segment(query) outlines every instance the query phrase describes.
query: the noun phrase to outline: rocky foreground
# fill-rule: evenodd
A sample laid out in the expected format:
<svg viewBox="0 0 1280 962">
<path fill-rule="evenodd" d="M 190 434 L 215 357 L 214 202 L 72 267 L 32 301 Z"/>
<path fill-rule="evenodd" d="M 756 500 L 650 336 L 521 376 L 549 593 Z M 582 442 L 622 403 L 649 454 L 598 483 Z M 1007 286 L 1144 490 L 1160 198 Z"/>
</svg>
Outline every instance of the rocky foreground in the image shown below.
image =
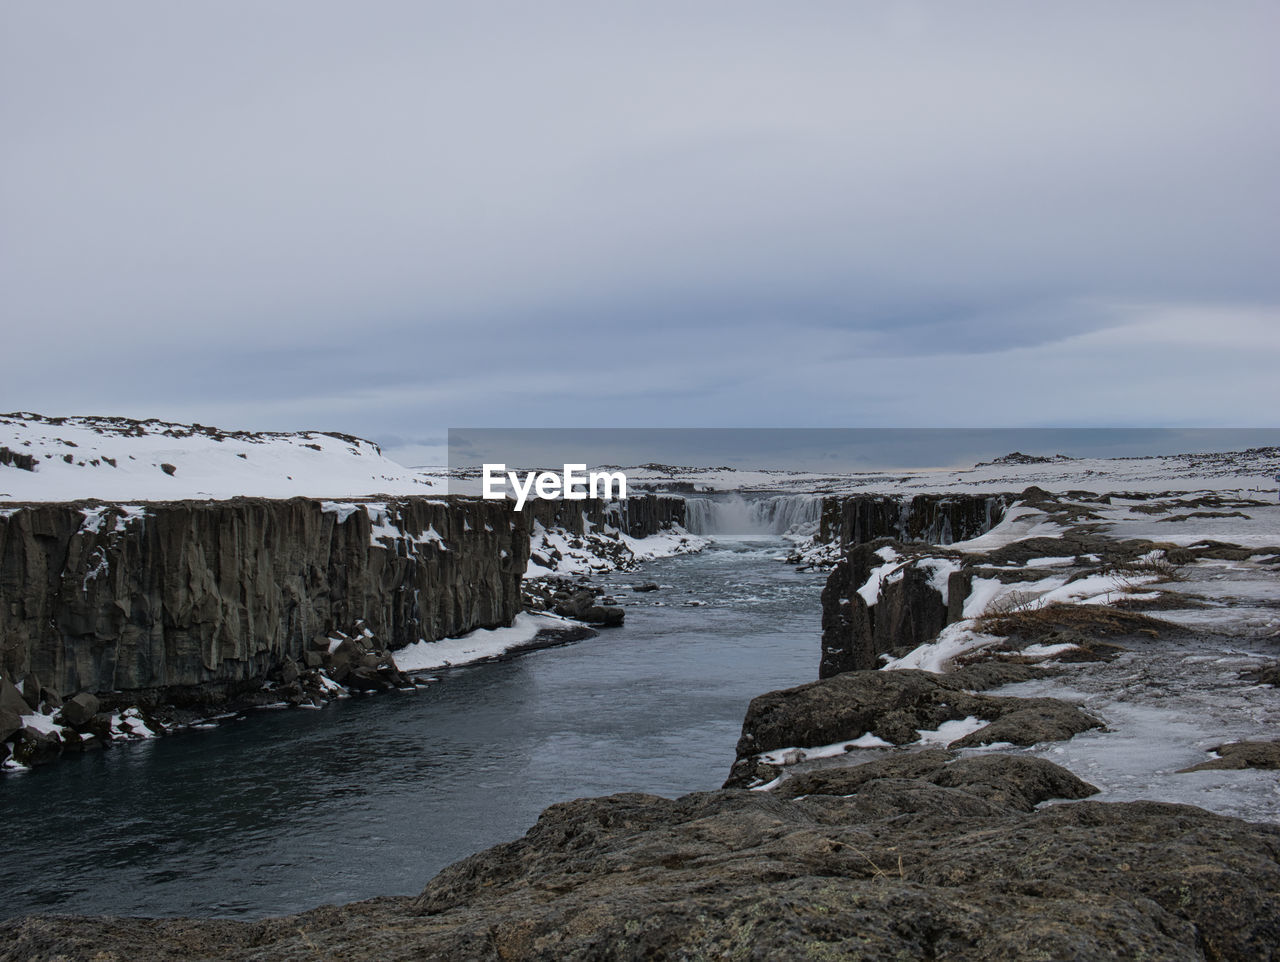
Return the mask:
<svg viewBox="0 0 1280 962">
<path fill-rule="evenodd" d="M 166 960 L 171 959 L 581 959 L 1270 959 L 1280 944 L 1280 828 L 1250 824 L 1185 806 L 1146 802 L 1115 804 L 1080 802 L 1033 810 L 1042 800 L 1087 798 L 1095 789 L 1044 759 L 984 757 L 953 759 L 948 751 L 911 752 L 805 781 L 803 795 L 727 790 L 669 799 L 632 793 L 551 806 L 525 837 L 458 862 L 437 876 L 418 898 L 387 898 L 254 923 L 199 920 L 29 918 L 0 926 L 0 959 Z"/>
</svg>

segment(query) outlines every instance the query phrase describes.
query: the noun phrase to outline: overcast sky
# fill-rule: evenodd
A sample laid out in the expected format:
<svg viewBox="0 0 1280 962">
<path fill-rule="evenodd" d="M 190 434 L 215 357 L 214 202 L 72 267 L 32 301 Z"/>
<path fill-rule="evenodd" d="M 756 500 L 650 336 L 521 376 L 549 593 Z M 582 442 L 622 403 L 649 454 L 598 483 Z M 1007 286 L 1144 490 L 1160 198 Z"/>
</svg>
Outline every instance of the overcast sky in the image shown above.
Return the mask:
<svg viewBox="0 0 1280 962">
<path fill-rule="evenodd" d="M 0 410 L 152 416 L 253 429 L 337 429 L 375 438 L 406 459 L 452 426 L 1060 426 L 1064 425 L 1275 426 L 1280 417 L 1280 69 L 1280 4 L 1265 2 L 754 3 L 364 2 L 11 2 L 0 5 L 0 285 L 4 354 Z"/>
</svg>

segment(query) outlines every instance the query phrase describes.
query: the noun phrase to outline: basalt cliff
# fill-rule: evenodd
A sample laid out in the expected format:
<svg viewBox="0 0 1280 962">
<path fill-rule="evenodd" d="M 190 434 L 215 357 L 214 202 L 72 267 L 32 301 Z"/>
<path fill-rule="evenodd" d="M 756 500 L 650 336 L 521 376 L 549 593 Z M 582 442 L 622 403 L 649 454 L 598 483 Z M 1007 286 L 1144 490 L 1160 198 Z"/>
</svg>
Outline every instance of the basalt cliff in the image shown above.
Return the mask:
<svg viewBox="0 0 1280 962">
<path fill-rule="evenodd" d="M 17 682 L 30 673 L 55 692 L 144 692 L 177 695 L 268 677 L 288 660 L 303 664 L 315 641 L 333 637 L 376 638 L 382 650 L 510 624 L 522 606 L 520 585 L 530 555 L 530 532 L 538 522 L 581 534 L 586 527 L 612 525 L 641 538 L 677 519 L 683 500 L 648 496 L 624 504 L 535 502 L 519 513 L 507 502 L 454 497 L 345 502 L 244 498 L 227 501 L 183 501 L 129 506 L 91 503 L 36 504 L 0 510 L 0 672 Z"/>
<path fill-rule="evenodd" d="M 503 503 L 451 498 L 341 504 L 300 499 L 154 503 L 143 506 L 48 504 L 6 510 L 0 518 L 0 669 L 14 680 L 32 672 L 59 693 L 182 689 L 263 678 L 287 659 L 302 661 L 313 639 L 340 633 L 359 636 L 368 631 L 391 648 L 510 623 L 520 606 L 520 583 L 528 553 L 528 519 Z"/>
</svg>

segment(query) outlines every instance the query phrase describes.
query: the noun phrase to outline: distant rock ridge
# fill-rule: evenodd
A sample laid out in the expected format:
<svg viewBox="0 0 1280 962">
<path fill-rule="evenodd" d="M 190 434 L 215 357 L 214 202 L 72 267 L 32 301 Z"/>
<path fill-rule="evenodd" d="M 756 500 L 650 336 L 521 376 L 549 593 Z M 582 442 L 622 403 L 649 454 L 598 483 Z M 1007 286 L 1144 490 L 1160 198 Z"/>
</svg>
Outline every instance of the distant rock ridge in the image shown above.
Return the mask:
<svg viewBox="0 0 1280 962">
<path fill-rule="evenodd" d="M 824 499 L 817 537 L 818 541 L 846 548 L 881 538 L 944 545 L 982 535 L 1000 521 L 1014 495 L 924 494 L 909 496 L 886 494 L 862 494 L 850 496 L 829 496 Z"/>
<path fill-rule="evenodd" d="M 1006 455 L 998 457 L 990 461 L 978 462 L 974 467 L 983 467 L 1001 465 L 1018 465 L 1049 464 L 1073 461 L 1078 459 L 1061 454 L 1046 456 L 1029 455 L 1018 451 L 1014 451 Z"/>
<path fill-rule="evenodd" d="M 271 439 L 316 436 L 330 437 L 355 445 L 367 446 L 379 454 L 381 450 L 376 443 L 352 435 L 331 431 L 311 431 L 293 432 L 230 430 L 195 423 L 187 424 L 152 418 L 141 420 L 116 416 L 46 416 L 31 412 L 13 412 L 0 415 L 0 424 L 19 422 L 53 428 L 72 427 L 88 429 L 99 435 L 113 435 L 131 437 L 157 435 L 178 439 L 202 436 L 217 441 L 232 439 L 264 444 Z"/>
</svg>

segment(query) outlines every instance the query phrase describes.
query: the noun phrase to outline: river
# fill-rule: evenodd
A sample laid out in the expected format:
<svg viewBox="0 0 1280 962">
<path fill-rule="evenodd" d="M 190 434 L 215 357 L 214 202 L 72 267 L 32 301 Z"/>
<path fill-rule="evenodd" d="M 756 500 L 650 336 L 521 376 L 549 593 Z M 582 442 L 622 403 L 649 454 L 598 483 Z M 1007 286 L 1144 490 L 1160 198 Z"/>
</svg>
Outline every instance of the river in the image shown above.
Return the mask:
<svg viewBox="0 0 1280 962">
<path fill-rule="evenodd" d="M 440 868 L 475 851 L 522 835 L 547 805 L 572 798 L 632 790 L 670 796 L 717 788 L 728 773 L 747 703 L 757 694 L 817 678 L 822 574 L 799 573 L 777 560 L 789 545 L 779 537 L 717 538 L 700 554 L 649 562 L 639 571 L 603 577 L 627 608 L 626 625 L 583 642 L 498 663 L 441 671 L 426 689 L 343 700 L 321 709 L 256 712 L 217 727 L 125 744 L 0 779 L 5 836 L 0 917 L 40 912 L 161 916 L 265 917 L 381 895 L 417 893 Z M 655 580 L 663 590 L 637 595 L 629 586 Z"/>
</svg>

